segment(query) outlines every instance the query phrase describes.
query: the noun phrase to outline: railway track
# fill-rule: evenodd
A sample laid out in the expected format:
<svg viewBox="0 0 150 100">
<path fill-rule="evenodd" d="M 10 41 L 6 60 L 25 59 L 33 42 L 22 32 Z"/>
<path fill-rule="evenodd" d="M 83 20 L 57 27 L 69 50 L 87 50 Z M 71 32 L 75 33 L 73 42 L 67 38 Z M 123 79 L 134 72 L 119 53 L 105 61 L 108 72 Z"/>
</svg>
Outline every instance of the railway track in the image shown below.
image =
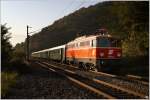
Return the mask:
<svg viewBox="0 0 150 100">
<path fill-rule="evenodd" d="M 43 67 L 57 73 L 63 76 L 64 76 L 68 79 L 76 84 L 77 84 L 81 87 L 88 89 L 88 90 L 93 92 L 99 95 L 100 96 L 102 97 L 100 98 L 104 98 L 115 99 L 115 97 L 112 97 L 112 96 L 105 93 L 95 88 L 90 86 L 90 85 L 85 84 L 84 82 L 80 81 L 81 79 L 80 80 L 73 77 L 71 76 L 75 76 L 70 74 L 74 74 L 72 71 L 66 70 L 65 69 L 66 72 L 65 72 L 62 70 L 61 71 L 58 67 L 54 66 L 56 67 L 53 66 L 53 68 L 49 68 L 52 67 L 52 66 L 50 66 L 44 63 L 38 62 L 37 63 L 39 64 Z M 65 73 L 68 72 L 66 73 L 68 73 L 69 71 L 70 75 L 68 74 Z M 82 78 L 83 80 L 86 78 Z"/>
<path fill-rule="evenodd" d="M 111 84 L 115 84 L 120 87 L 128 89 L 134 91 L 139 94 L 144 94 L 142 95 L 148 96 L 149 94 L 149 83 L 140 79 L 142 79 L 141 77 L 139 78 L 138 76 L 138 78 L 134 76 L 134 78 L 132 75 L 132 78 L 128 76 L 119 76 L 105 73 L 101 72 L 90 71 L 88 72 L 82 71 L 80 72 L 78 68 L 75 66 L 63 64 L 54 62 L 50 62 L 57 65 L 62 66 L 62 65 L 66 67 L 63 68 L 66 68 L 70 70 L 75 71 L 79 74 L 81 73 L 81 75 L 87 77 L 87 76 L 90 77 L 105 81 L 109 82 Z M 85 74 L 82 74 L 83 73 Z"/>
<path fill-rule="evenodd" d="M 84 73 L 84 75 L 88 75 L 88 77 L 94 77 L 98 79 L 105 79 L 110 80 L 108 81 L 112 84 L 115 84 L 124 88 L 130 89 L 143 94 L 145 95 L 149 95 L 149 82 L 148 82 L 141 80 L 143 78 L 139 77 L 141 78 L 138 77 L 138 78 L 134 76 L 134 77 L 132 76 L 131 78 L 131 75 L 123 76 L 119 76 L 106 73 L 100 72 L 91 71 L 87 72 L 83 71 L 85 72 L 82 71 L 81 73 Z M 66 68 L 70 70 L 79 72 L 80 73 L 78 70 L 81 70 L 76 66 L 75 66 L 59 63 L 53 62 L 49 62 L 55 64 L 59 66 L 62 66 L 63 64 L 63 68 Z"/>
<path fill-rule="evenodd" d="M 47 68 L 60 74 L 61 74 L 66 77 L 70 80 L 81 86 L 105 98 L 116 98 L 125 99 L 123 98 L 131 99 L 136 98 L 134 99 L 141 98 L 148 98 L 146 94 L 137 92 L 138 91 L 134 91 L 128 88 L 123 87 L 124 85 L 124 83 L 121 83 L 120 80 L 117 80 L 115 75 L 108 74 L 99 72 L 98 73 L 96 72 L 85 72 L 78 70 L 78 68 L 71 66 L 73 67 L 69 67 L 65 65 L 53 63 L 52 64 L 45 62 L 39 62 L 37 63 L 41 64 Z M 91 77 L 92 73 L 96 73 L 92 75 Z M 116 84 L 117 81 L 119 84 Z M 120 84 L 123 84 L 123 86 L 121 85 Z M 61 67 L 58 67 L 59 66 Z M 112 79 L 113 78 L 115 79 Z"/>
</svg>

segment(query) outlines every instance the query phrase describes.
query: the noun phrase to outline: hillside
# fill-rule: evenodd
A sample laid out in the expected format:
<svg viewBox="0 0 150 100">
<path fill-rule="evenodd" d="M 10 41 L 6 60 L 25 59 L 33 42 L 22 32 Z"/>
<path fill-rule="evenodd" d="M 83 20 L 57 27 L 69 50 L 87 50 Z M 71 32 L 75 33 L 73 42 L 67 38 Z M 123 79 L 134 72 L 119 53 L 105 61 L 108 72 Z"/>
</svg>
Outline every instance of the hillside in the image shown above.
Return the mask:
<svg viewBox="0 0 150 100">
<path fill-rule="evenodd" d="M 31 52 L 60 45 L 64 44 L 68 42 L 77 37 L 77 34 L 83 35 L 86 34 L 90 34 L 94 31 L 99 28 L 104 27 L 108 30 L 110 34 L 118 36 L 122 39 L 122 47 L 124 50 L 124 54 L 127 55 L 131 55 L 131 53 L 135 53 L 139 55 L 148 55 L 148 47 L 149 49 L 148 42 L 148 38 L 149 32 L 148 34 L 149 26 L 149 12 L 148 10 L 149 6 L 148 1 L 138 2 L 134 1 L 126 1 L 122 2 L 105 2 L 94 5 L 96 6 L 91 6 L 87 8 L 82 8 L 75 12 L 56 21 L 51 25 L 42 29 L 42 31 L 30 37 L 30 50 Z M 132 47 L 135 46 L 134 50 L 129 47 Z"/>
</svg>

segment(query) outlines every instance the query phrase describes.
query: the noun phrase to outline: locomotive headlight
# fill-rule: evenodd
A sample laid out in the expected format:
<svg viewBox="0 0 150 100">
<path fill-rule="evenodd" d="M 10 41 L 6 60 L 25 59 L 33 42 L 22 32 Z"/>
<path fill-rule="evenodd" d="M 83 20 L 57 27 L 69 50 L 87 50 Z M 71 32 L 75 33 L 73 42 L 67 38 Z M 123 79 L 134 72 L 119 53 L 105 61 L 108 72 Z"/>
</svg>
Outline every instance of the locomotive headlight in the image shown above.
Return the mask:
<svg viewBox="0 0 150 100">
<path fill-rule="evenodd" d="M 120 57 L 121 55 L 121 53 L 117 53 L 117 56 Z"/>
<path fill-rule="evenodd" d="M 100 56 L 103 57 L 104 55 L 104 53 L 100 53 Z"/>
</svg>

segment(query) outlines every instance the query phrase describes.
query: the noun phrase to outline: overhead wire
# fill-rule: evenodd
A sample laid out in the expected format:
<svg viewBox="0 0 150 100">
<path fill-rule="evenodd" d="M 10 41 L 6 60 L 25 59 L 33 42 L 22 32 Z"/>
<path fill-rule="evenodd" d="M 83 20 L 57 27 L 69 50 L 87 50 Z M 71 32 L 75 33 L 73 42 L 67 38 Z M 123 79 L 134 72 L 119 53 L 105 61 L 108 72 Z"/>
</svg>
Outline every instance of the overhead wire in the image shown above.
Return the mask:
<svg viewBox="0 0 150 100">
<path fill-rule="evenodd" d="M 41 31 L 43 28 L 41 28 L 34 31 L 28 33 L 31 35 L 32 33 L 32 35 Z"/>
</svg>

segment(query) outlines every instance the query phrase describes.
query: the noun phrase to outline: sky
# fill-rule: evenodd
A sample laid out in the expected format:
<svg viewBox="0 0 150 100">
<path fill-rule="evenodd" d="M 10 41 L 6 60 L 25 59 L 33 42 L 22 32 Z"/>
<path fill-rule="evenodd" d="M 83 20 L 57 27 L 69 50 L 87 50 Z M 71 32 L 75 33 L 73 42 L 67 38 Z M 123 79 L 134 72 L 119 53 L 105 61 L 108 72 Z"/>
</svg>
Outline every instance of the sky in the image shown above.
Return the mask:
<svg viewBox="0 0 150 100">
<path fill-rule="evenodd" d="M 53 24 L 53 22 L 79 9 L 83 7 L 87 7 L 91 5 L 94 5 L 100 2 L 105 1 L 103 0 L 1 0 L 1 23 L 3 24 L 7 23 L 6 27 L 10 27 L 12 28 L 8 31 L 11 33 L 11 37 L 10 41 L 13 46 L 15 46 L 17 42 L 18 43 L 24 42 L 26 37 L 26 26 L 28 25 L 33 28 L 29 28 L 29 32 L 38 32 L 43 28 L 49 25 Z"/>
</svg>

